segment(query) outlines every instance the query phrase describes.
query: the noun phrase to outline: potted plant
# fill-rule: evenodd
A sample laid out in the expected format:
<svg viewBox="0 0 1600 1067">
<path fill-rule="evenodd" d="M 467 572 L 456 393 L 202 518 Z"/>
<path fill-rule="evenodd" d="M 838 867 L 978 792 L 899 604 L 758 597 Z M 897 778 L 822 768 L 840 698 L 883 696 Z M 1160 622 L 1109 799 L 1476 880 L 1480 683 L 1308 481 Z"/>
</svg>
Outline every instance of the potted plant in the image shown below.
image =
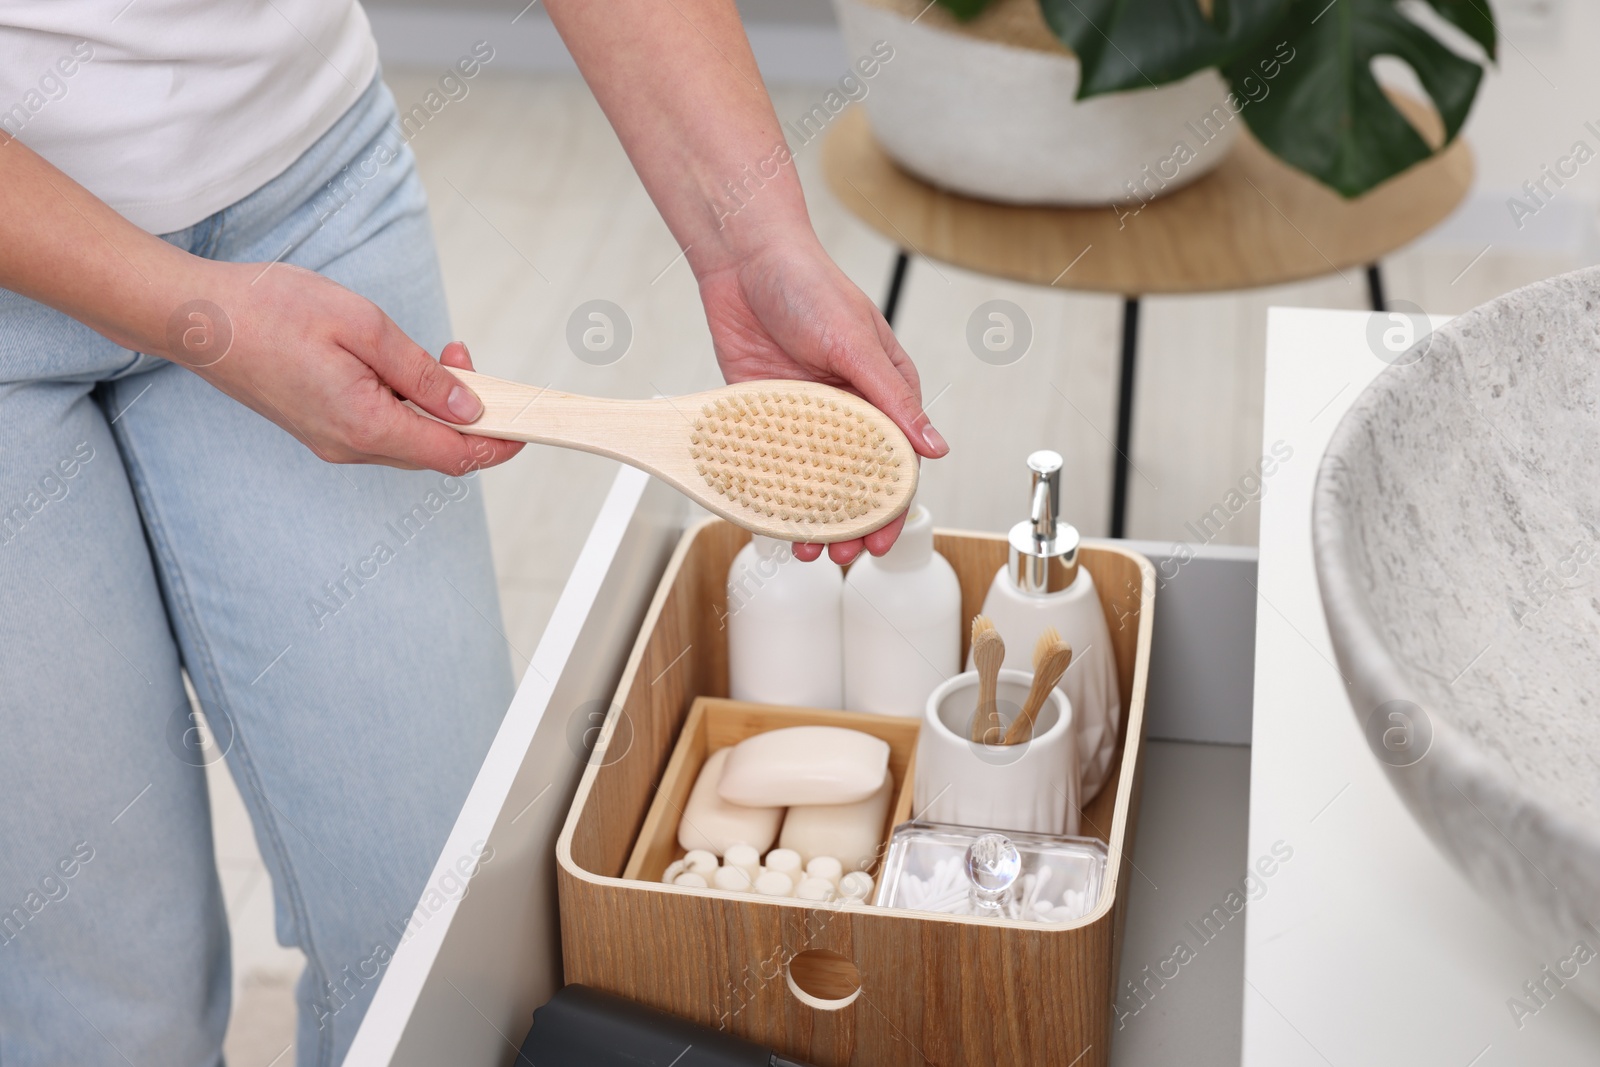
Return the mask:
<svg viewBox="0 0 1600 1067">
<path fill-rule="evenodd" d="M 982 198 L 1025 203 L 1085 204 L 1142 200 L 1178 189 L 1220 163 L 1242 122 L 1269 151 L 1346 197 L 1358 196 L 1440 150 L 1459 133 L 1496 46 L 1496 28 L 1485 0 L 1337 0 L 866 0 L 834 0 L 851 54 L 878 50 L 878 77 L 860 87 L 876 136 L 886 151 L 906 168 L 939 185 Z M 1372 61 L 1389 55 L 1409 66 L 1440 116 L 1444 141 L 1430 144 L 1392 103 L 1371 72 Z"/>
</svg>

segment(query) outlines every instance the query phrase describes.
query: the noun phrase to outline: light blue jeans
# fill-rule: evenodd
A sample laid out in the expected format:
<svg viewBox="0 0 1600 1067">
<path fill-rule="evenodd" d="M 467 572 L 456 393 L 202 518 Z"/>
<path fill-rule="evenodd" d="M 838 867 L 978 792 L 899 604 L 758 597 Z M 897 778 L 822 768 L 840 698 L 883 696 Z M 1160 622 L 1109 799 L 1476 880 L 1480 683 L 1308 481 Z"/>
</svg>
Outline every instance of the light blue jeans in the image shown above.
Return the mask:
<svg viewBox="0 0 1600 1067">
<path fill-rule="evenodd" d="M 0 919 L 0 1065 L 218 1065 L 230 1007 L 229 936 L 213 853 L 204 764 L 223 756 L 242 791 L 273 881 L 278 939 L 306 953 L 296 1062 L 321 1067 L 342 1059 L 513 693 L 478 479 L 324 463 L 283 431 L 175 364 L 122 350 L 64 315 L 0 289 Z M 198 255 L 228 261 L 284 261 L 317 270 L 372 300 L 434 354 L 451 338 L 424 197 L 411 154 L 392 130 L 393 98 L 377 80 L 346 116 L 286 172 L 252 195 L 168 240 Z M 336 197 L 329 186 L 375 154 L 382 137 L 399 155 Z M 210 722 L 209 737 L 191 717 L 179 671 L 186 669 Z"/>
</svg>

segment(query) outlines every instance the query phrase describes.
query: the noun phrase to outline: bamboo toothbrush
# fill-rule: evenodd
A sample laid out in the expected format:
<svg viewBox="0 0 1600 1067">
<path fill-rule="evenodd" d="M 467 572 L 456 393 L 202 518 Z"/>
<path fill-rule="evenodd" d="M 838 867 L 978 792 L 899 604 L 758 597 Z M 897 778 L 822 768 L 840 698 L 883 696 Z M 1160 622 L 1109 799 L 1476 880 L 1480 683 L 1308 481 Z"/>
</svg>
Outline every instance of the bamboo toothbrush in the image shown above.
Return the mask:
<svg viewBox="0 0 1600 1067">
<path fill-rule="evenodd" d="M 1062 640 L 1054 627 L 1046 627 L 1036 643 L 1033 655 L 1033 680 L 1022 710 L 1006 732 L 1002 744 L 1011 745 L 1031 740 L 1033 724 L 1039 711 L 1069 665 L 1073 650 Z"/>
<path fill-rule="evenodd" d="M 1004 743 L 998 740 L 1002 729 L 997 706 L 998 674 L 1005 656 L 1005 645 L 991 620 L 981 614 L 974 617 L 971 629 L 971 646 L 974 663 L 979 675 L 979 696 L 971 727 L 970 741 L 980 743 Z"/>
<path fill-rule="evenodd" d="M 820 383 L 787 380 L 748 382 L 675 398 L 648 400 L 619 400 L 572 395 L 453 368 L 448 371 L 479 396 L 485 409 L 476 421 L 456 428 L 482 436 L 567 447 L 614 458 L 656 476 L 716 514 L 751 532 L 785 540 L 827 543 L 856 539 L 883 526 L 907 508 L 918 483 L 918 460 L 907 438 L 885 414 L 856 396 Z"/>
</svg>

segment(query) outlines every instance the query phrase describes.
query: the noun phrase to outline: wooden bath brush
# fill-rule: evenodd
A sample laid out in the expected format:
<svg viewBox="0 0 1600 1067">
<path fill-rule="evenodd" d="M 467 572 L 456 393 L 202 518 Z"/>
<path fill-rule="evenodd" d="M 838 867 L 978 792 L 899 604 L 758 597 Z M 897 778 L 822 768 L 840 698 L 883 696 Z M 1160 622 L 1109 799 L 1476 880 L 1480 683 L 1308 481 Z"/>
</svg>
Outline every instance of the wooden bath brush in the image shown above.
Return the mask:
<svg viewBox="0 0 1600 1067">
<path fill-rule="evenodd" d="M 452 368 L 448 370 L 482 400 L 484 411 L 474 423 L 450 425 L 470 434 L 572 448 L 614 458 L 658 477 L 713 512 L 751 532 L 785 540 L 828 543 L 859 538 L 884 526 L 908 506 L 918 483 L 917 457 L 906 437 L 886 415 L 855 395 L 819 383 L 787 380 L 747 382 L 674 398 L 626 401 L 573 395 Z"/>
</svg>

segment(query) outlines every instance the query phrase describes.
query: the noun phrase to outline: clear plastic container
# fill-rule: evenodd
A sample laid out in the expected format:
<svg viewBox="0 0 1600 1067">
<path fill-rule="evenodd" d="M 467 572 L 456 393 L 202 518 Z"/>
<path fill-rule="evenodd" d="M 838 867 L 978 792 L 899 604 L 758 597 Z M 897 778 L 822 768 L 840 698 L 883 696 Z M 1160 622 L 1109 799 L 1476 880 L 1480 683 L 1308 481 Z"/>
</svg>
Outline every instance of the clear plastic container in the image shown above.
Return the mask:
<svg viewBox="0 0 1600 1067">
<path fill-rule="evenodd" d="M 1073 922 L 1092 911 L 1098 902 L 1107 861 L 1105 844 L 1091 838 L 1018 832 L 1001 833 L 985 829 L 915 820 L 895 827 L 874 902 L 879 906 L 946 914 L 1053 923 Z"/>
</svg>

